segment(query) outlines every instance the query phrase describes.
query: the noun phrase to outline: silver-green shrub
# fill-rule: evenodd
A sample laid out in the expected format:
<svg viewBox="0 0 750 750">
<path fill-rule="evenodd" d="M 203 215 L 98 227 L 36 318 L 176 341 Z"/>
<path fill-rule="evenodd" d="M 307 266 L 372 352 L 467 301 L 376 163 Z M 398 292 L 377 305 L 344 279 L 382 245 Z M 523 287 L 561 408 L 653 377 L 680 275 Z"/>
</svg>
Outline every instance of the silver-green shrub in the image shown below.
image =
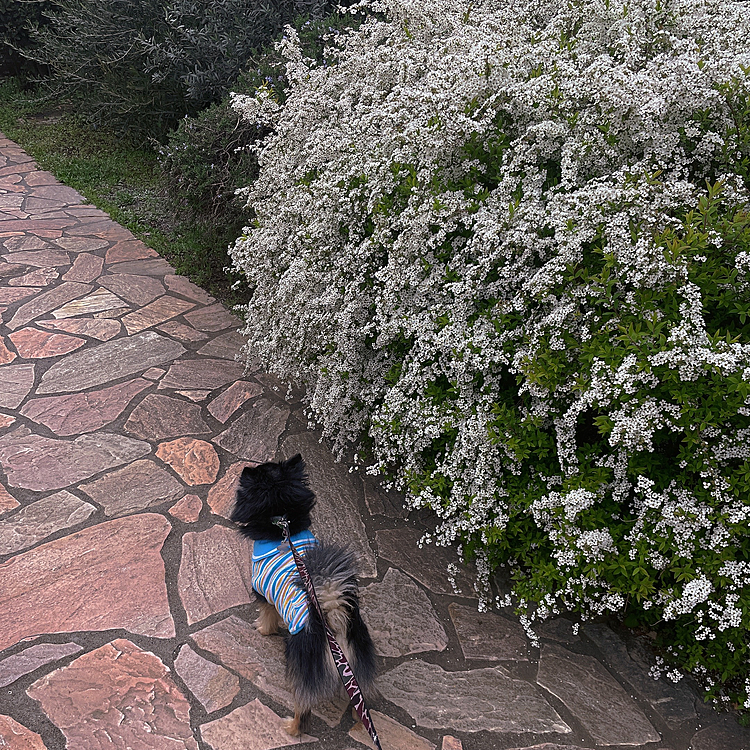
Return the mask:
<svg viewBox="0 0 750 750">
<path fill-rule="evenodd" d="M 259 152 L 260 176 L 245 192 L 256 219 L 230 252 L 254 293 L 245 311 L 249 350 L 281 377 L 306 384 L 310 415 L 341 452 L 355 445 L 372 471 L 382 471 L 407 493 L 410 508 L 431 507 L 441 520 L 435 539 L 476 556 L 483 583 L 497 565 L 512 572 L 516 602 L 527 623 L 566 610 L 590 617 L 609 612 L 660 631 L 664 651 L 696 675 L 716 697 L 750 706 L 750 522 L 750 132 L 750 18 L 746 3 L 727 0 L 387 0 L 365 4 L 377 13 L 358 30 L 332 41 L 325 65 L 304 59 L 291 28 L 283 41 L 289 84 L 283 105 L 267 90 L 234 99 L 244 118 L 273 128 Z"/>
</svg>

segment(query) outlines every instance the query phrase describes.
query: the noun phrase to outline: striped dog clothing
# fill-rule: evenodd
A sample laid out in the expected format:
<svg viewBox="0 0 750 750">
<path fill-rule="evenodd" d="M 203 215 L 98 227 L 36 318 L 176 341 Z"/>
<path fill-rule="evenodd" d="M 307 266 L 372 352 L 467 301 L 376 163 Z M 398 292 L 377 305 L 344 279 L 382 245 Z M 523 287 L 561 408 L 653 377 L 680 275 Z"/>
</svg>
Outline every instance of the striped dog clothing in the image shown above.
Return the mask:
<svg viewBox="0 0 750 750">
<path fill-rule="evenodd" d="M 309 614 L 307 596 L 300 582 L 296 565 L 290 547 L 283 542 L 267 540 L 258 540 L 254 542 L 252 560 L 252 588 L 273 604 L 285 623 L 290 634 L 294 635 L 304 628 Z M 303 531 L 291 537 L 292 542 L 297 550 L 302 553 L 319 543 L 309 531 Z"/>
</svg>

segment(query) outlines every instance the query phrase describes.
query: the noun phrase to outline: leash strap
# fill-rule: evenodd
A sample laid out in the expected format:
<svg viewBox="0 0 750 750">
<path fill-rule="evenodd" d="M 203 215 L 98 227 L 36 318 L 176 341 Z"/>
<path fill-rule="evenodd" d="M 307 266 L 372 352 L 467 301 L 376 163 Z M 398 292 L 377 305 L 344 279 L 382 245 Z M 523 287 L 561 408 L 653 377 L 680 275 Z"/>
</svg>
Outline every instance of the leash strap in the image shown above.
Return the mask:
<svg viewBox="0 0 750 750">
<path fill-rule="evenodd" d="M 284 517 L 278 519 L 274 519 L 274 523 L 282 528 L 285 542 L 289 544 L 301 579 L 305 588 L 309 601 L 316 610 L 323 624 L 334 662 L 350 701 L 364 727 L 368 731 L 373 742 L 378 750 L 382 750 L 377 733 L 373 724 L 362 694 L 351 667 L 346 658 L 327 622 L 317 598 L 312 581 L 301 556 L 293 545 L 289 532 L 289 523 Z"/>
</svg>

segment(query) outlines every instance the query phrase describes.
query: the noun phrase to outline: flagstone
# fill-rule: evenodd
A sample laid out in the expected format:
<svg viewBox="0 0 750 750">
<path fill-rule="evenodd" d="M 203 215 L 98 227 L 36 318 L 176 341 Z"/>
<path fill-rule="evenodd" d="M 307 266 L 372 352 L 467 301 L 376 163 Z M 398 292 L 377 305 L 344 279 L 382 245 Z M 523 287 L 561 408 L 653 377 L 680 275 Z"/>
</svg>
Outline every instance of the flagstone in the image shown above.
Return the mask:
<svg viewBox="0 0 750 750">
<path fill-rule="evenodd" d="M 423 533 L 417 529 L 406 527 L 395 529 L 384 529 L 376 532 L 376 541 L 379 557 L 387 560 L 411 576 L 434 593 L 472 598 L 476 596 L 474 589 L 474 577 L 466 565 L 462 564 L 453 548 L 439 547 L 434 544 L 425 544 L 420 550 L 419 546 Z M 458 566 L 458 573 L 455 577 L 455 582 L 458 592 L 454 590 L 448 578 L 448 567 L 451 563 Z"/>
<path fill-rule="evenodd" d="M 190 438 L 179 438 L 172 441 L 160 444 L 156 452 L 157 457 L 172 467 L 184 482 L 191 486 L 213 483 L 219 470 L 219 457 L 211 444 L 201 440 Z"/>
<path fill-rule="evenodd" d="M 62 319 L 127 307 L 126 303 L 120 298 L 105 289 L 98 289 L 90 295 L 67 303 L 55 310 L 52 314 L 57 319 Z"/>
<path fill-rule="evenodd" d="M 0 746 L 5 750 L 48 750 L 42 739 L 41 736 L 15 721 L 14 719 L 6 715 L 0 715 Z"/>
<path fill-rule="evenodd" d="M 192 494 L 186 495 L 167 511 L 175 518 L 185 523 L 192 523 L 198 520 L 201 511 L 203 506 L 203 502 L 199 496 Z"/>
<path fill-rule="evenodd" d="M 118 307 L 107 310 L 100 312 L 94 313 L 94 317 L 98 319 L 112 319 L 119 318 L 124 315 L 131 311 L 131 307 Z"/>
<path fill-rule="evenodd" d="M 9 330 L 15 330 L 27 324 L 36 318 L 55 309 L 68 302 L 89 293 L 92 289 L 92 285 L 68 281 L 40 294 L 21 306 L 8 324 Z"/>
<path fill-rule="evenodd" d="M 555 644 L 543 644 L 536 682 L 560 700 L 586 729 L 597 745 L 638 745 L 660 741 L 660 736 L 638 706 L 606 669 L 593 657 L 572 652 Z"/>
<path fill-rule="evenodd" d="M 85 344 L 85 340 L 77 337 L 30 328 L 24 328 L 9 335 L 20 357 L 27 359 L 34 358 L 38 359 L 59 356 L 76 350 Z"/>
<path fill-rule="evenodd" d="M 207 501 L 212 513 L 223 517 L 229 519 L 234 506 L 235 497 L 239 478 L 243 470 L 248 464 L 245 462 L 238 462 L 229 466 L 224 475 L 209 491 Z"/>
<path fill-rule="evenodd" d="M 179 391 L 175 391 L 176 394 L 183 396 L 194 402 L 201 402 L 205 400 L 212 391 L 206 390 L 181 390 Z"/>
<path fill-rule="evenodd" d="M 171 638 L 176 634 L 169 607 L 161 548 L 171 528 L 166 518 L 156 514 L 141 514 L 98 524 L 16 555 L 0 565 L 0 651 L 27 637 L 40 634 L 106 630 L 122 628 L 132 633 L 159 638 Z"/>
<path fill-rule="evenodd" d="M 208 714 L 230 705 L 240 690 L 239 678 L 219 665 L 213 663 L 199 655 L 187 645 L 183 645 L 175 661 L 175 669 L 190 691 L 199 701 Z"/>
<path fill-rule="evenodd" d="M 125 409 L 135 396 L 151 385 L 149 381 L 139 378 L 96 391 L 59 396 L 36 398 L 29 400 L 21 410 L 21 414 L 35 422 L 43 424 L 58 436 L 67 436 L 94 431 L 115 420 Z"/>
<path fill-rule="evenodd" d="M 217 359 L 198 359 L 194 360 L 181 360 L 172 364 L 168 372 L 160 384 L 159 389 L 173 388 L 178 389 L 208 389 L 213 390 L 241 378 L 243 369 L 240 365 Z"/>
<path fill-rule="evenodd" d="M 504 660 L 527 661 L 527 641 L 523 629 L 517 620 L 513 620 L 488 612 L 478 612 L 476 607 L 473 607 L 451 603 L 448 608 L 450 616 L 457 634 L 462 651 L 466 659 L 480 659 L 492 661 Z"/>
<path fill-rule="evenodd" d="M 59 272 L 54 268 L 39 268 L 22 276 L 14 278 L 9 281 L 10 286 L 38 286 L 42 287 L 47 286 L 53 281 L 59 277 Z"/>
<path fill-rule="evenodd" d="M 128 261 L 112 265 L 108 270 L 112 273 L 137 274 L 140 275 L 161 276 L 174 274 L 175 272 L 171 265 L 161 258 L 156 258 L 138 261 Z"/>
<path fill-rule="evenodd" d="M 455 737 L 449 735 L 445 735 L 442 740 L 441 750 L 463 750 L 463 746 L 461 740 Z"/>
<path fill-rule="evenodd" d="M 20 506 L 20 504 L 8 491 L 5 487 L 0 484 L 0 514 L 1 514 L 14 509 Z"/>
<path fill-rule="evenodd" d="M 31 389 L 34 383 L 34 364 L 22 364 L 14 365 L 10 364 L 0 367 L 0 407 L 15 408 L 19 406 Z"/>
<path fill-rule="evenodd" d="M 201 740 L 213 750 L 270 750 L 281 747 L 295 746 L 305 743 L 317 742 L 317 738 L 306 734 L 292 738 L 284 729 L 285 720 L 256 698 L 251 702 L 234 710 L 225 716 L 202 725 L 200 729 Z"/>
<path fill-rule="evenodd" d="M 391 750 L 434 750 L 436 745 L 384 714 L 374 710 L 370 712 L 373 725 L 377 733 L 381 745 Z M 357 723 L 349 732 L 347 736 L 373 750 L 378 750 L 370 738 L 369 733 L 361 722 Z M 447 747 L 444 743 L 443 750 Z"/>
<path fill-rule="evenodd" d="M 393 703 L 409 713 L 418 725 L 426 728 L 472 732 L 486 731 L 510 733 L 569 734 L 571 729 L 533 686 L 523 680 L 511 678 L 500 667 L 451 672 L 443 670 L 440 666 L 419 660 L 412 660 L 403 663 L 380 677 L 377 682 L 379 690 Z"/>
<path fill-rule="evenodd" d="M 134 261 L 158 256 L 158 254 L 139 240 L 133 239 L 120 241 L 107 250 L 105 261 L 107 265 L 127 261 Z"/>
<path fill-rule="evenodd" d="M 111 748 L 115 750 L 199 750 L 190 726 L 190 705 L 169 674 L 169 669 L 155 654 L 142 650 L 126 639 L 117 639 L 77 658 L 71 663 L 36 681 L 27 691 L 29 696 L 40 703 L 43 711 L 65 736 L 68 748 Z"/>
<path fill-rule="evenodd" d="M 21 251 L 8 254 L 4 257 L 7 263 L 22 263 L 27 265 L 45 268 L 69 265 L 71 261 L 68 253 L 60 250 L 41 250 L 37 251 Z"/>
<path fill-rule="evenodd" d="M 92 282 L 100 276 L 103 266 L 103 259 L 97 256 L 86 253 L 82 253 L 76 257 L 71 268 L 63 275 L 63 281 Z"/>
<path fill-rule="evenodd" d="M 237 457 L 247 461 L 260 463 L 274 459 L 277 451 L 279 438 L 285 430 L 290 411 L 287 406 L 265 398 L 260 398 L 252 404 L 231 424 L 229 428 L 212 439 L 212 441 Z"/>
<path fill-rule="evenodd" d="M 312 433 L 307 432 L 286 438 L 282 445 L 281 455 L 287 458 L 299 453 L 304 457 L 311 486 L 317 497 L 317 502 L 313 515 L 313 527 L 322 539 L 349 546 L 355 551 L 360 568 L 360 575 L 365 578 L 375 578 L 377 574 L 376 557 L 369 542 L 358 500 L 357 483 L 359 479 L 349 473 L 345 465 L 335 462 L 330 452 Z"/>
<path fill-rule="evenodd" d="M 223 424 L 248 400 L 257 396 L 263 392 L 263 388 L 258 383 L 247 381 L 237 381 L 215 398 L 211 402 L 208 406 L 208 410 L 212 416 Z"/>
<path fill-rule="evenodd" d="M 231 331 L 212 339 L 197 351 L 199 355 L 215 357 L 234 361 L 239 354 L 242 348 L 246 342 L 244 337 L 236 331 Z"/>
<path fill-rule="evenodd" d="M 163 283 L 152 276 L 118 273 L 105 275 L 99 280 L 100 284 L 119 296 L 136 305 L 145 305 L 166 293 Z"/>
<path fill-rule="evenodd" d="M 86 479 L 100 472 L 129 462 L 148 454 L 151 450 L 148 443 L 109 433 L 98 433 L 91 435 L 82 435 L 73 441 L 52 439 L 33 434 L 27 427 L 21 427 L 0 437 L 0 460 L 10 486 L 39 491 L 57 490 Z"/>
<path fill-rule="evenodd" d="M 40 291 L 40 288 L 14 288 L 7 287 L 3 288 L 0 288 L 0 303 L 7 304 L 14 304 L 22 300 L 32 296 Z"/>
<path fill-rule="evenodd" d="M 126 315 L 122 320 L 129 334 L 132 334 L 163 322 L 177 316 L 194 307 L 195 304 L 170 295 L 164 295 L 139 309 Z"/>
<path fill-rule="evenodd" d="M 428 651 L 443 651 L 448 645 L 447 635 L 435 612 L 429 599 L 413 580 L 396 569 L 389 568 L 382 582 L 369 585 L 361 591 L 361 605 L 363 617 L 370 631 L 377 653 L 382 656 L 395 657 Z"/>
<path fill-rule="evenodd" d="M 234 606 L 251 603 L 254 599 L 251 581 L 251 566 L 252 544 L 235 530 L 218 525 L 201 532 L 187 532 L 183 537 L 182 555 L 178 580 L 178 591 L 187 615 L 188 624 L 192 624 Z"/>
<path fill-rule="evenodd" d="M 13 424 L 16 420 L 15 416 L 0 413 L 0 429 L 3 429 Z"/>
<path fill-rule="evenodd" d="M 165 373 L 167 371 L 161 368 L 153 367 L 143 373 L 143 377 L 153 381 L 159 380 Z"/>
<path fill-rule="evenodd" d="M 85 348 L 81 351 L 68 355 L 55 364 L 45 373 L 37 390 L 38 394 L 51 394 L 84 390 L 134 374 L 138 373 L 158 364 L 169 362 L 182 355 L 186 351 L 181 345 L 152 331 L 146 331 L 134 336 L 118 338 L 96 346 Z"/>
<path fill-rule="evenodd" d="M 394 490 L 386 491 L 382 488 L 376 480 L 369 476 L 365 475 L 362 479 L 365 503 L 370 515 L 383 515 L 395 519 L 404 519 L 408 517 L 408 512 L 405 507 L 403 496 Z M 306 419 L 303 413 L 302 418 Z M 306 424 L 305 420 L 302 424 Z"/>
<path fill-rule="evenodd" d="M 76 217 L 70 226 L 66 230 L 67 236 L 74 236 L 95 237 L 108 240 L 113 242 L 133 240 L 134 238 L 130 231 L 112 221 L 107 215 L 102 213 L 88 221 L 82 221 L 80 216 L 71 211 L 70 214 Z"/>
<path fill-rule="evenodd" d="M 209 338 L 208 334 L 198 331 L 191 327 L 177 321 L 171 321 L 157 327 L 159 330 L 182 341 L 189 342 L 204 340 Z"/>
<path fill-rule="evenodd" d="M 89 253 L 107 247 L 109 243 L 105 240 L 97 238 L 77 237 L 62 237 L 57 239 L 53 240 L 54 244 L 69 252 L 82 253 Z"/>
<path fill-rule="evenodd" d="M 109 340 L 115 337 L 121 330 L 121 325 L 119 321 L 115 320 L 87 318 L 70 318 L 59 320 L 47 320 L 37 321 L 37 325 L 44 328 L 54 330 L 58 330 L 73 334 L 78 334 L 83 335 L 103 341 Z"/>
<path fill-rule="evenodd" d="M 96 508 L 66 491 L 62 490 L 48 497 L 31 503 L 0 522 L 0 555 L 8 555 L 36 544 L 57 531 L 71 527 L 83 522 L 96 512 Z"/>
<path fill-rule="evenodd" d="M 83 650 L 81 646 L 73 642 L 60 644 L 42 643 L 27 648 L 0 661 L 0 687 L 5 687 L 20 678 L 34 671 L 40 667 L 61 659 Z"/>
<path fill-rule="evenodd" d="M 17 358 L 16 353 L 8 349 L 1 337 L 0 340 L 0 365 L 8 364 Z"/>
<path fill-rule="evenodd" d="M 185 319 L 195 328 L 200 331 L 215 332 L 232 327 L 237 328 L 240 324 L 239 319 L 229 313 L 220 302 L 216 304 L 196 310 L 185 315 Z"/>
<path fill-rule="evenodd" d="M 749 732 L 748 728 L 739 726 L 736 716 L 726 716 L 715 721 L 708 727 L 700 728 L 691 739 L 689 750 L 748 750 L 750 746 Z"/>
<path fill-rule="evenodd" d="M 290 691 L 285 672 L 284 641 L 280 636 L 263 636 L 249 623 L 233 615 L 192 634 L 191 638 L 199 647 L 214 655 L 227 667 L 251 682 L 272 699 L 292 710 L 294 706 L 294 697 Z M 348 706 L 348 700 L 344 698 L 319 704 L 312 712 L 330 726 L 337 726 Z"/>
<path fill-rule="evenodd" d="M 141 459 L 109 473 L 91 483 L 80 485 L 80 490 L 97 503 L 103 507 L 106 515 L 112 517 L 120 516 L 176 500 L 184 494 L 184 488 L 174 477 L 150 459 Z"/>
<path fill-rule="evenodd" d="M 28 175 L 25 180 L 27 185 L 32 186 L 57 184 L 57 180 L 53 174 L 47 171 L 39 170 Z"/>
<path fill-rule="evenodd" d="M 63 217 L 66 215 L 61 209 L 65 207 L 65 204 L 55 200 L 37 197 L 31 195 L 23 201 L 23 208 L 28 214 L 30 218 L 39 218 L 47 216 Z"/>
<path fill-rule="evenodd" d="M 57 183 L 38 186 L 33 186 L 31 193 L 36 199 L 44 199 L 58 203 L 75 204 L 86 203 L 86 199 L 78 192 L 73 188 Z"/>
<path fill-rule="evenodd" d="M 191 282 L 188 278 L 176 274 L 165 278 L 168 289 L 173 292 L 189 298 L 199 303 L 207 305 L 217 301 L 201 288 Z"/>
<path fill-rule="evenodd" d="M 557 617 L 542 623 L 536 624 L 534 627 L 535 632 L 541 637 L 568 645 L 580 641 L 580 636 L 573 631 L 574 623 L 562 617 Z"/>
<path fill-rule="evenodd" d="M 7 279 L 28 272 L 32 268 L 24 264 L 6 263 L 4 261 L 0 261 L 0 279 Z"/>
<path fill-rule="evenodd" d="M 137 437 L 154 441 L 189 435 L 209 434 L 211 430 L 201 417 L 201 410 L 200 406 L 185 401 L 158 394 L 149 394 L 135 408 L 124 425 L 124 429 Z"/>
</svg>

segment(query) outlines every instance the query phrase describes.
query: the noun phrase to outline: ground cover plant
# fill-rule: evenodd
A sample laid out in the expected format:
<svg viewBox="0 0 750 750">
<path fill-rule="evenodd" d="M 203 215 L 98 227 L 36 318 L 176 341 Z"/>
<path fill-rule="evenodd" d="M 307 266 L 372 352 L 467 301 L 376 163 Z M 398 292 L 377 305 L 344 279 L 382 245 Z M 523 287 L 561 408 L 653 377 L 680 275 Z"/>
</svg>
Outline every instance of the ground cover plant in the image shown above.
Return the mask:
<svg viewBox="0 0 750 750">
<path fill-rule="evenodd" d="M 310 415 L 343 454 L 353 446 L 370 471 L 381 471 L 406 492 L 411 508 L 430 507 L 441 520 L 434 541 L 456 544 L 476 558 L 487 605 L 491 572 L 504 567 L 513 578 L 513 599 L 527 625 L 567 610 L 586 618 L 613 612 L 628 624 L 656 630 L 665 657 L 694 675 L 717 702 L 750 708 L 750 218 L 750 18 L 746 3 L 727 0 L 507 0 L 458 3 L 453 0 L 386 0 L 364 4 L 376 14 L 358 29 L 333 40 L 322 64 L 305 58 L 291 28 L 279 45 L 288 58 L 284 101 L 270 87 L 234 99 L 247 121 L 270 129 L 259 153 L 259 177 L 244 193 L 255 218 L 231 251 L 235 267 L 255 292 L 245 310 L 249 350 L 281 377 L 306 384 Z"/>
</svg>

